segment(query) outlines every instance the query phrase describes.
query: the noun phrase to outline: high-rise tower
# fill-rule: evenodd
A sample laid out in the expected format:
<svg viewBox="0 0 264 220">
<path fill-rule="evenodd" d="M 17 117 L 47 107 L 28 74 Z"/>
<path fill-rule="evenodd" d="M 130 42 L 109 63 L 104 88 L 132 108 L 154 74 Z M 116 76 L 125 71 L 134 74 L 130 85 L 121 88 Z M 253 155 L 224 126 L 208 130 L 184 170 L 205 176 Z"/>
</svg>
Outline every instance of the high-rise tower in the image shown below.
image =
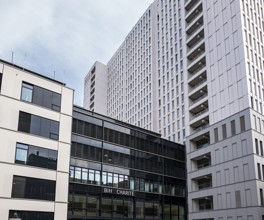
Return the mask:
<svg viewBox="0 0 264 220">
<path fill-rule="evenodd" d="M 263 206 L 264 170 L 263 156 L 264 124 L 263 106 L 264 94 L 263 74 L 264 64 L 263 40 L 264 20 L 264 0 L 224 0 L 220 1 L 212 0 L 156 0 L 150 6 L 127 36 L 125 40 L 117 51 L 107 64 L 107 91 L 104 95 L 107 101 L 107 115 L 160 133 L 164 137 L 173 141 L 185 142 L 187 150 L 189 219 L 261 219 L 264 214 Z M 85 97 L 88 97 L 89 90 L 85 90 Z"/>
</svg>

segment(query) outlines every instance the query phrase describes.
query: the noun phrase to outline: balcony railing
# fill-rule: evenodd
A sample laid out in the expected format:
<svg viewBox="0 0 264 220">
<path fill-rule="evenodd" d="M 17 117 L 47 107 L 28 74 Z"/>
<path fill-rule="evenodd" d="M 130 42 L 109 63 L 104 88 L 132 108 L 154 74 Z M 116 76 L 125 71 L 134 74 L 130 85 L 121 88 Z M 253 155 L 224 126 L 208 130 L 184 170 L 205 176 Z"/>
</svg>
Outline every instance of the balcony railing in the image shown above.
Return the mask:
<svg viewBox="0 0 264 220">
<path fill-rule="evenodd" d="M 193 72 L 189 75 L 188 79 L 192 77 L 202 69 L 206 66 L 206 63 L 201 64 L 198 68 L 196 68 L 194 72 Z"/>
<path fill-rule="evenodd" d="M 196 99 L 197 100 L 191 101 L 189 108 L 190 107 L 204 98 L 208 95 L 206 92 L 205 94 Z"/>
<path fill-rule="evenodd" d="M 193 134 L 203 130 L 209 127 L 209 124 L 208 124 L 201 126 L 195 129 L 192 133 Z"/>
<path fill-rule="evenodd" d="M 188 45 L 187 52 L 188 52 L 192 50 L 197 44 L 198 46 L 198 43 L 202 41 L 203 39 L 204 41 L 204 37 L 202 36 L 203 37 L 200 36 L 198 41 L 194 42 L 196 43 L 194 44 L 190 47 Z M 198 35 L 197 36 L 198 38 Z"/>
<path fill-rule="evenodd" d="M 196 84 L 194 85 L 196 86 L 191 87 L 189 90 L 190 93 L 192 91 L 201 85 L 208 80 L 206 79 L 208 78 L 204 78 L 203 80 Z"/>
<path fill-rule="evenodd" d="M 196 114 L 191 117 L 191 121 L 192 120 L 207 112 L 209 111 L 208 107 L 207 109 L 205 109 Z"/>
</svg>

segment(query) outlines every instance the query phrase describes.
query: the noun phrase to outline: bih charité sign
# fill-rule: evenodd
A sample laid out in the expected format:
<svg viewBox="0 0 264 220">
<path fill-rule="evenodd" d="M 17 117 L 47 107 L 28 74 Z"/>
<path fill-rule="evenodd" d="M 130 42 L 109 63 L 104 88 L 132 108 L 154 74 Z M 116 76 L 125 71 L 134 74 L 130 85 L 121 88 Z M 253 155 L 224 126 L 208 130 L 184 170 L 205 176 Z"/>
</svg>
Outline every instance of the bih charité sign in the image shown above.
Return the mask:
<svg viewBox="0 0 264 220">
<path fill-rule="evenodd" d="M 113 188 L 102 188 L 103 192 L 103 193 L 108 194 L 118 195 L 129 196 L 134 196 L 134 191 L 130 190 L 119 189 Z"/>
</svg>

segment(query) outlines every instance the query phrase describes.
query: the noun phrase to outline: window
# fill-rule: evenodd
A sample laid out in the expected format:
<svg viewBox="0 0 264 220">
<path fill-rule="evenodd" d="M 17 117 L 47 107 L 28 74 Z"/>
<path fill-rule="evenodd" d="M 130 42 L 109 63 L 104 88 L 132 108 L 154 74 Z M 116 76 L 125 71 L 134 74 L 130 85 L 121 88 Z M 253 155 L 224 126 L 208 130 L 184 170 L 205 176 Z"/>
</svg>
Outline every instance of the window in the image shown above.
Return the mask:
<svg viewBox="0 0 264 220">
<path fill-rule="evenodd" d="M 33 115 L 23 112 L 19 111 L 19 116 L 18 131 L 24 132 L 40 136 L 45 137 L 56 140 L 60 139 L 59 138 L 59 122 L 44 118 L 39 116 Z"/>
<path fill-rule="evenodd" d="M 13 178 L 12 197 L 13 198 L 22 198 L 33 199 L 42 200 L 55 201 L 55 193 L 56 183 L 55 181 L 40 179 L 25 177 L 18 176 L 14 176 Z"/>
<path fill-rule="evenodd" d="M 255 144 L 256 154 L 259 154 L 258 141 L 257 137 L 256 139 L 255 137 Z"/>
<path fill-rule="evenodd" d="M 257 163 L 258 175 L 258 179 L 261 180 L 261 170 L 260 163 Z"/>
<path fill-rule="evenodd" d="M 235 135 L 236 133 L 235 120 L 232 120 L 231 123 L 231 135 Z"/>
<path fill-rule="evenodd" d="M 264 142 L 260 141 L 260 150 L 261 156 L 264 156 L 263 147 L 263 143 Z"/>
<path fill-rule="evenodd" d="M 218 128 L 215 128 L 214 130 L 214 134 L 215 142 L 218 142 Z"/>
<path fill-rule="evenodd" d="M 260 189 L 260 205 L 263 206 L 264 206 L 263 193 L 263 189 Z"/>
<path fill-rule="evenodd" d="M 1 93 L 2 80 L 2 73 L 0 73 L 0 91 Z"/>
<path fill-rule="evenodd" d="M 16 152 L 15 163 L 23 164 L 33 166 L 51 169 L 56 170 L 57 168 L 57 151 L 43 148 L 30 145 L 23 144 L 21 143 L 17 143 L 16 148 Z"/>
<path fill-rule="evenodd" d="M 241 132 L 244 131 L 245 131 L 245 118 L 246 117 L 242 116 L 240 118 L 240 126 Z"/>
<path fill-rule="evenodd" d="M 226 125 L 227 124 L 222 125 L 222 131 L 223 139 L 226 139 L 227 138 L 227 134 Z"/>
<path fill-rule="evenodd" d="M 23 82 L 22 85 L 21 96 L 21 100 L 33 103 L 37 105 L 45 107 L 56 111 L 60 111 L 61 105 L 61 95 L 57 93 L 40 87 L 34 85 L 28 84 L 30 83 Z"/>
<path fill-rule="evenodd" d="M 211 210 L 213 208 L 212 199 L 211 197 L 207 197 L 203 199 L 199 199 L 198 201 L 199 205 L 199 209 L 200 211 L 205 210 Z"/>
<path fill-rule="evenodd" d="M 10 210 L 9 213 L 9 218 L 12 219 L 30 220 L 54 220 L 54 213 L 52 212 L 44 212 L 28 211 L 24 211 Z"/>
</svg>

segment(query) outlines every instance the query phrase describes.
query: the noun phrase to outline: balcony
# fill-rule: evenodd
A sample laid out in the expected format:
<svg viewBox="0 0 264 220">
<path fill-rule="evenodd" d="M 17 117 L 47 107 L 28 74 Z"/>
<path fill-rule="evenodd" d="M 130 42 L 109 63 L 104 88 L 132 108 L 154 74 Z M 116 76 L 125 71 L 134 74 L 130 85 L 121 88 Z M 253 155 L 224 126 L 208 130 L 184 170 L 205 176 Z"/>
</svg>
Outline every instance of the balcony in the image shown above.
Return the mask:
<svg viewBox="0 0 264 220">
<path fill-rule="evenodd" d="M 209 112 L 209 110 L 210 109 L 206 108 L 201 111 L 195 114 L 191 115 L 190 120 L 191 118 L 191 121 L 205 114 Z M 192 124 L 191 122 L 189 123 Z"/>
<path fill-rule="evenodd" d="M 187 53 L 187 57 L 189 60 L 193 60 L 197 55 L 198 54 L 203 51 L 204 53 L 205 49 L 205 42 L 203 41 L 199 41 L 199 43 L 198 43 L 191 48 L 190 47 Z"/>
<path fill-rule="evenodd" d="M 187 12 L 185 18 L 186 24 L 187 26 L 189 22 L 190 24 L 195 18 L 201 14 L 203 10 L 202 3 L 197 6 L 199 7 L 196 7 L 196 5 L 190 10 Z"/>
<path fill-rule="evenodd" d="M 201 198 L 197 199 L 198 211 L 204 211 L 213 210 L 213 196 L 208 196 Z"/>
<path fill-rule="evenodd" d="M 201 48 L 196 48 L 198 49 L 194 51 L 190 54 L 189 55 L 187 58 L 188 58 L 187 64 L 188 66 L 192 64 L 193 63 L 203 55 L 204 55 L 205 49 L 204 51 L 204 47 L 201 46 Z"/>
<path fill-rule="evenodd" d="M 202 155 L 198 157 L 193 159 L 195 162 L 196 160 L 196 166 L 197 170 L 205 168 L 211 166 L 211 156 L 209 152 L 208 154 Z"/>
<path fill-rule="evenodd" d="M 202 190 L 207 189 L 212 187 L 212 175 L 210 174 L 202 176 L 201 176 L 194 179 L 192 179 L 193 185 L 193 190 Z"/>
<path fill-rule="evenodd" d="M 193 8 L 194 6 L 200 2 L 200 0 L 185 0 L 185 8 L 186 12 L 187 12 Z"/>
<path fill-rule="evenodd" d="M 207 81 L 207 75 L 206 71 L 202 71 L 202 72 L 199 73 L 201 74 L 194 74 L 196 75 L 193 75 L 197 77 L 193 77 L 189 78 L 188 85 L 189 83 L 189 92 L 190 92 L 197 88 L 201 85 Z M 191 76 L 193 76 L 192 74 Z"/>
<path fill-rule="evenodd" d="M 91 102 L 94 100 L 95 96 L 94 94 L 93 94 L 90 99 L 90 103 Z"/>
<path fill-rule="evenodd" d="M 209 117 L 208 110 L 207 112 L 194 119 L 192 119 L 192 121 L 190 123 L 190 127 L 195 131 L 204 127 L 204 125 L 206 129 L 207 128 L 209 124 Z"/>
<path fill-rule="evenodd" d="M 202 26 L 203 26 L 203 16 L 202 13 L 199 17 L 198 15 L 198 18 L 194 19 L 191 23 L 190 22 L 186 28 L 187 39 L 189 39 L 189 38 L 192 34 Z"/>
<path fill-rule="evenodd" d="M 197 150 L 201 148 L 205 148 L 205 147 L 209 146 L 210 142 L 210 137 L 209 132 L 202 134 L 198 136 L 197 136 L 190 140 L 191 145 L 193 150 Z"/>
<path fill-rule="evenodd" d="M 202 81 L 200 81 L 201 84 L 199 85 L 194 89 L 190 92 L 189 91 L 189 95 L 188 95 L 190 99 L 191 103 L 197 103 L 195 102 L 199 97 L 203 96 L 203 95 L 208 93 L 207 90 L 207 84 Z M 201 86 L 202 85 L 204 86 Z"/>
<path fill-rule="evenodd" d="M 200 42 L 204 40 L 204 30 L 203 26 L 201 26 L 191 35 L 186 37 L 187 52 L 188 52 Z"/>
<path fill-rule="evenodd" d="M 90 93 L 90 97 L 91 96 L 94 94 L 95 90 L 95 88 L 93 88 Z"/>
<path fill-rule="evenodd" d="M 190 78 L 200 71 L 202 69 L 206 67 L 206 63 L 205 56 L 203 57 L 195 63 L 188 68 L 188 72 L 190 73 L 189 78 Z"/>
</svg>

